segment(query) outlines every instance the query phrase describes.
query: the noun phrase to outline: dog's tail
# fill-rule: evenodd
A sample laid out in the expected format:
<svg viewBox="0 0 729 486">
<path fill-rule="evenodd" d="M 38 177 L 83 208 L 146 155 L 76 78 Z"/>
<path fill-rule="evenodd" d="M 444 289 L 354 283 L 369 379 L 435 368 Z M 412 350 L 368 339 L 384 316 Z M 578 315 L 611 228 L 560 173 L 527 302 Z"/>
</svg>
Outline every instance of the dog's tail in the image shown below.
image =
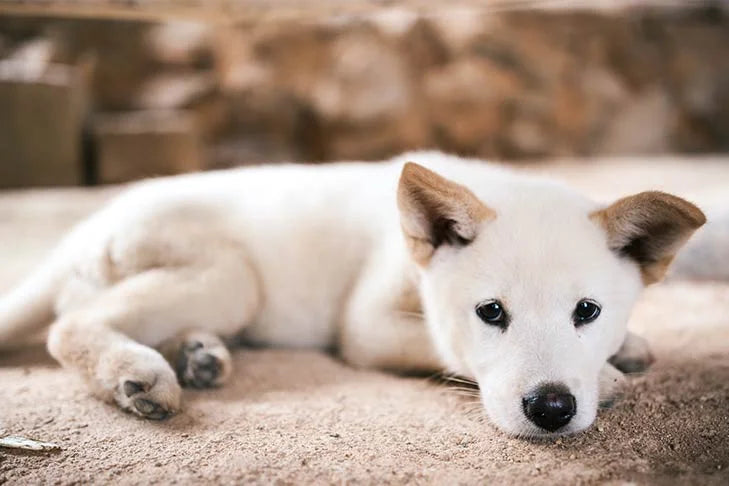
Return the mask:
<svg viewBox="0 0 729 486">
<path fill-rule="evenodd" d="M 0 299 L 0 350 L 21 342 L 51 323 L 54 316 L 54 301 L 57 294 L 63 270 L 63 265 L 56 256 L 51 256 L 38 270 L 23 281 L 14 289 Z"/>
</svg>

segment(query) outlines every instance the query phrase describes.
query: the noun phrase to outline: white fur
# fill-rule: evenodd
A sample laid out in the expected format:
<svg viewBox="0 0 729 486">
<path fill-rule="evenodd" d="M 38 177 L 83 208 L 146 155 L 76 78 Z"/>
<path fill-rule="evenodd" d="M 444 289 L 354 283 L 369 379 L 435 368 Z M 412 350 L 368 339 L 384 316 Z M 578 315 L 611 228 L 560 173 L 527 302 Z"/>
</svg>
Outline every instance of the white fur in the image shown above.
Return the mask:
<svg viewBox="0 0 729 486">
<path fill-rule="evenodd" d="M 625 339 L 628 314 L 642 286 L 638 267 L 621 259 L 607 248 L 605 233 L 587 215 L 598 207 L 565 186 L 436 152 L 414 152 L 381 164 L 362 163 L 248 168 L 146 181 L 119 197 L 72 232 L 45 266 L 41 277 L 34 277 L 8 300 L 0 301 L 0 342 L 6 342 L 55 313 L 57 319 L 50 333 L 49 350 L 63 363 L 84 373 L 100 396 L 131 407 L 117 389 L 124 380 L 152 370 L 169 383 L 169 370 L 147 347 L 157 347 L 184 329 L 199 328 L 224 336 L 242 331 L 251 341 L 274 346 L 331 348 L 338 346 L 344 358 L 356 365 L 396 368 L 432 368 L 441 363 L 450 371 L 478 380 L 485 408 L 494 423 L 509 433 L 531 435 L 542 433 L 523 416 L 521 398 L 540 383 L 554 381 L 565 383 L 577 399 L 577 415 L 563 432 L 581 431 L 594 421 L 598 398 L 598 375 Z M 412 262 L 403 238 L 396 201 L 397 182 L 404 162 L 411 160 L 467 187 L 498 215 L 483 226 L 472 244 L 463 248 L 441 247 L 423 269 Z M 483 324 L 474 313 L 475 304 L 494 297 L 502 300 L 512 318 L 508 333 Z M 596 322 L 576 330 L 570 319 L 576 302 L 586 296 L 602 303 L 602 314 Z M 414 286 L 420 294 L 429 333 L 424 332 L 420 315 L 398 310 L 399 301 Z M 179 394 L 172 384 L 156 397 L 175 409 Z M 71 350 L 77 340 L 95 359 L 79 363 Z M 127 359 L 119 372 L 109 364 L 127 351 Z M 97 336 L 83 329 L 102 329 Z"/>
</svg>

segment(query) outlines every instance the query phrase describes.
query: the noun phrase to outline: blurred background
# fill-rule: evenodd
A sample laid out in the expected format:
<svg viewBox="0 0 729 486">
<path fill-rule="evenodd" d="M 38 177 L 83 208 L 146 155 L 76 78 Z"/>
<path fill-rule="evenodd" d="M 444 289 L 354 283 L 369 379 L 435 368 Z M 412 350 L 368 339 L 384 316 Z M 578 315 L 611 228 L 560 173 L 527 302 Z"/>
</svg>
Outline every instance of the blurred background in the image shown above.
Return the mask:
<svg viewBox="0 0 729 486">
<path fill-rule="evenodd" d="M 109 0 L 43 1 L 5 1 L 0 4 L 0 187 L 108 184 L 151 176 L 258 163 L 287 161 L 378 160 L 411 148 L 438 148 L 459 154 L 514 161 L 607 155 L 717 154 L 729 150 L 729 1 L 665 1 L 631 0 L 559 1 L 415 1 Z"/>
</svg>

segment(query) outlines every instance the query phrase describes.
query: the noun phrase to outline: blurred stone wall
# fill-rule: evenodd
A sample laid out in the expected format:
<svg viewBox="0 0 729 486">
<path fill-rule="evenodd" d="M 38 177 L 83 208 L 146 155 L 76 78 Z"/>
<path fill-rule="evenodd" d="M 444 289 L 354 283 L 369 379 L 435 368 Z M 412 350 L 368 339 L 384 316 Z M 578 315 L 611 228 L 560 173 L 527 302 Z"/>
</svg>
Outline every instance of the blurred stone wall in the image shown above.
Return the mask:
<svg viewBox="0 0 729 486">
<path fill-rule="evenodd" d="M 508 160 L 559 156 L 683 152 L 717 152 L 729 150 L 729 14 L 716 4 L 692 5 L 681 7 L 637 7 L 606 11 L 575 9 L 503 11 L 473 8 L 442 9 L 436 14 L 400 7 L 377 8 L 356 14 L 250 17 L 231 22 L 130 20 L 9 16 L 0 19 L 0 187 L 55 183 L 118 182 L 146 176 L 261 162 L 380 159 L 410 148 L 436 147 L 454 152 Z"/>
</svg>

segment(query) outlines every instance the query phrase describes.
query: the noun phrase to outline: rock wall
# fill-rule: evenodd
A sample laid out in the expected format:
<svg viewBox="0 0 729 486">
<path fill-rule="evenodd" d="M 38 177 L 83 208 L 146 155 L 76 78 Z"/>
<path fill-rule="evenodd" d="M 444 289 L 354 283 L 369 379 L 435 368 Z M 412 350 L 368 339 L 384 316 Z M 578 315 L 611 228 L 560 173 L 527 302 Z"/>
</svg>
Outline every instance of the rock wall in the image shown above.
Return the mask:
<svg viewBox="0 0 729 486">
<path fill-rule="evenodd" d="M 44 69 L 64 64 L 85 75 L 87 110 L 83 119 L 73 121 L 83 156 L 75 167 L 85 167 L 86 181 L 116 182 L 146 175 L 268 161 L 299 160 L 379 159 L 409 148 L 431 147 L 489 158 L 516 159 L 579 155 L 725 151 L 729 149 L 729 14 L 716 4 L 639 7 L 608 10 L 562 9 L 501 10 L 462 7 L 434 12 L 391 6 L 334 15 L 247 16 L 230 22 L 129 20 L 3 16 L 0 20 L 0 57 Z M 23 164 L 27 155 L 0 144 L 0 165 Z M 0 111 L 0 124 L 10 124 L 28 109 L 16 102 L 10 110 Z M 34 140 L 52 140 L 51 134 L 33 133 Z M 0 99 L 9 94 L 7 84 L 0 82 Z M 154 155 L 142 163 L 135 159 L 146 152 Z M 32 174 L 15 184 L 34 184 Z M 159 148 L 171 140 L 175 150 Z M 148 121 L 165 120 L 163 129 Z M 33 116 L 47 116 L 36 109 Z"/>
</svg>

